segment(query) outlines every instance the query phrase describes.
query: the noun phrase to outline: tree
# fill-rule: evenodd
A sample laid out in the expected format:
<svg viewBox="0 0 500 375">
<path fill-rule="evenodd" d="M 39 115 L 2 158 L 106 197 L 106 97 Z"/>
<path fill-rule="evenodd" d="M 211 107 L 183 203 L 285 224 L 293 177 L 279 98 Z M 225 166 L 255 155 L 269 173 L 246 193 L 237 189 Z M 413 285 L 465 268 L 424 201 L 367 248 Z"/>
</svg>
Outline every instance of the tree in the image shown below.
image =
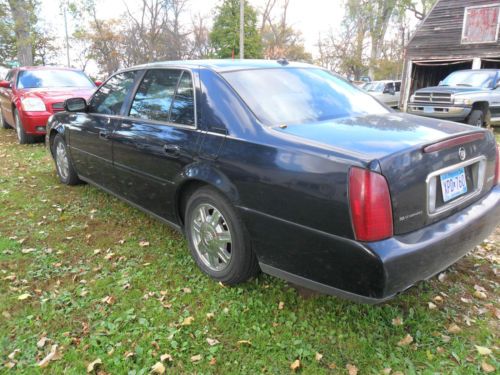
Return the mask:
<svg viewBox="0 0 500 375">
<path fill-rule="evenodd" d="M 264 51 L 264 58 L 277 59 L 283 57 L 292 60 L 307 61 L 311 61 L 312 57 L 310 53 L 306 52 L 303 43 L 301 33 L 293 29 L 287 22 L 287 13 L 290 0 L 281 0 L 280 15 L 274 18 L 272 14 L 278 2 L 277 0 L 267 0 L 266 4 L 262 13 L 262 20 L 260 30 Z"/>
<path fill-rule="evenodd" d="M 215 55 L 220 58 L 229 58 L 239 55 L 239 35 L 240 9 L 239 0 L 226 0 L 217 8 L 212 31 L 210 34 L 211 43 L 215 51 Z M 245 1 L 244 10 L 244 44 L 245 58 L 262 58 L 263 54 L 262 41 L 257 26 L 257 17 L 255 9 Z"/>
<path fill-rule="evenodd" d="M 2 62 L 15 59 L 17 55 L 17 51 L 15 37 L 14 27 L 12 17 L 10 17 L 10 11 L 9 6 L 6 0 L 0 0 L 0 62 Z"/>
<path fill-rule="evenodd" d="M 33 34 L 32 36 L 33 27 L 37 20 L 35 11 L 36 3 L 32 0 L 8 0 L 11 15 L 13 22 L 18 61 L 21 66 L 28 66 L 33 65 Z"/>
</svg>

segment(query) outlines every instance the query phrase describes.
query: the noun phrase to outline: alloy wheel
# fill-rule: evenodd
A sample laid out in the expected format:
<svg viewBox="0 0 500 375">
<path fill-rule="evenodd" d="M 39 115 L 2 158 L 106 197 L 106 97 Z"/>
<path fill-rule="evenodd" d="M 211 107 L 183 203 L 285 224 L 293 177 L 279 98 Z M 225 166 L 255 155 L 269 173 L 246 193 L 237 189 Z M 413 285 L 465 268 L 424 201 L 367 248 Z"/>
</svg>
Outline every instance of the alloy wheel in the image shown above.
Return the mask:
<svg viewBox="0 0 500 375">
<path fill-rule="evenodd" d="M 62 142 L 59 142 L 56 148 L 55 156 L 56 158 L 56 163 L 58 171 L 62 179 L 65 180 L 68 178 L 69 174 L 69 163 L 65 146 Z"/>
<path fill-rule="evenodd" d="M 232 256 L 231 249 L 231 234 L 229 226 L 222 214 L 217 208 L 210 204 L 206 203 L 202 203 L 197 206 L 192 217 L 191 230 L 190 234 L 196 253 L 205 265 L 214 271 L 223 271 L 229 264 Z"/>
</svg>

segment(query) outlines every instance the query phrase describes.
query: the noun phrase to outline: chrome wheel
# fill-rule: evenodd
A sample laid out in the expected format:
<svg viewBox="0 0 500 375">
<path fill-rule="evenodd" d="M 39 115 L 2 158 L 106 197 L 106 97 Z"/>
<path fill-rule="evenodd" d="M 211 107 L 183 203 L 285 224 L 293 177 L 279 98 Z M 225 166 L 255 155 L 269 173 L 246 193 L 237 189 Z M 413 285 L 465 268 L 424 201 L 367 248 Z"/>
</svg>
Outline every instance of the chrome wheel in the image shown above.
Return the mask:
<svg viewBox="0 0 500 375">
<path fill-rule="evenodd" d="M 229 264 L 232 256 L 231 249 L 231 233 L 227 222 L 220 211 L 209 203 L 202 203 L 195 208 L 194 213 L 192 217 L 191 230 L 190 236 L 196 252 L 199 257 L 206 266 L 214 271 L 223 271 Z"/>
<path fill-rule="evenodd" d="M 56 148 L 55 156 L 56 160 L 56 165 L 59 173 L 62 179 L 65 180 L 68 178 L 69 174 L 69 163 L 67 155 L 65 145 L 61 142 L 59 142 Z"/>
</svg>

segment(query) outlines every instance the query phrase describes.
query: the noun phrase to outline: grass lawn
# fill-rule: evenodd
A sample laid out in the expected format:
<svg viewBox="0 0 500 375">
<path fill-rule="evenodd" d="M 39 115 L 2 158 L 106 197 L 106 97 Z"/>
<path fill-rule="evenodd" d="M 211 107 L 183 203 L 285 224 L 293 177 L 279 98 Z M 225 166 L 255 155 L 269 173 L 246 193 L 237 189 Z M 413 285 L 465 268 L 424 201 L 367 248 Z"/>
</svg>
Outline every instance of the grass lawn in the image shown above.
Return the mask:
<svg viewBox="0 0 500 375">
<path fill-rule="evenodd" d="M 279 279 L 263 275 L 238 287 L 223 287 L 201 274 L 190 257 L 183 237 L 154 219 L 89 185 L 68 187 L 58 183 L 53 164 L 42 144 L 21 146 L 16 144 L 14 130 L 0 130 L 0 373 L 18 373 L 83 374 L 94 360 L 103 363 L 94 367 L 103 374 L 149 374 L 153 365 L 175 374 L 286 374 L 294 372 L 306 374 L 397 374 L 472 374 L 498 371 L 499 293 L 498 274 L 500 230 L 440 277 L 420 284 L 386 304 L 374 306 L 361 305 L 332 297 L 300 292 Z M 39 364 L 52 351 L 53 359 Z M 294 362 L 301 365 L 296 371 L 290 367 Z"/>
</svg>

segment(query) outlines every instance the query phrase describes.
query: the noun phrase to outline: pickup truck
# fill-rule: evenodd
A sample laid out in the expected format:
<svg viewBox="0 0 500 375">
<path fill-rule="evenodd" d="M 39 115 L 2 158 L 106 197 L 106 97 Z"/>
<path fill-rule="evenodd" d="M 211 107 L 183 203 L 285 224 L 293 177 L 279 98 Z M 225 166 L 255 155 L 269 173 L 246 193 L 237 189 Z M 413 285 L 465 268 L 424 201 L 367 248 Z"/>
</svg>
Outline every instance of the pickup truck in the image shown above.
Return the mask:
<svg viewBox="0 0 500 375">
<path fill-rule="evenodd" d="M 500 122 L 500 70 L 494 69 L 484 69 L 480 70 L 462 70 L 454 72 L 447 76 L 438 86 L 419 89 L 411 96 L 408 106 L 408 113 L 466 123 L 477 127 L 488 126 L 491 122 Z"/>
<path fill-rule="evenodd" d="M 361 87 L 364 90 L 369 94 L 388 106 L 393 108 L 397 108 L 399 103 L 400 97 L 400 93 L 401 81 L 385 80 L 379 81 L 373 81 L 366 84 Z"/>
</svg>

